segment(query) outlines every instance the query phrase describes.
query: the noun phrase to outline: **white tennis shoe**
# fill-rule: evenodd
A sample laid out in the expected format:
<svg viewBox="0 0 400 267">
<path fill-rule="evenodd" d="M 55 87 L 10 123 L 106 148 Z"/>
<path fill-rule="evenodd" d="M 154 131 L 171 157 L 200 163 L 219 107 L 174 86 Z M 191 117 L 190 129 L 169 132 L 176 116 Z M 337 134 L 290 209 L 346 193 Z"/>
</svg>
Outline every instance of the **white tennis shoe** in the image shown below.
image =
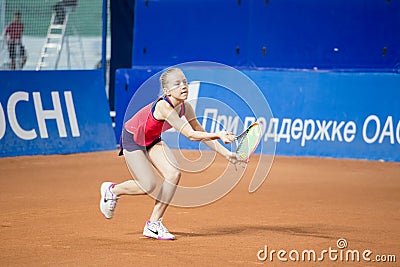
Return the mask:
<svg viewBox="0 0 400 267">
<path fill-rule="evenodd" d="M 105 218 L 110 219 L 113 217 L 114 211 L 116 207 L 119 197 L 118 197 L 114 194 L 111 192 L 111 188 L 114 184 L 110 182 L 106 182 L 102 183 L 100 191 L 101 191 L 100 208 L 101 211 Z"/>
<path fill-rule="evenodd" d="M 162 224 L 162 218 L 155 222 L 153 222 L 147 221 L 144 227 L 143 235 L 150 238 L 154 238 L 160 240 L 174 240 L 175 236 L 168 231 L 166 227 Z"/>
</svg>

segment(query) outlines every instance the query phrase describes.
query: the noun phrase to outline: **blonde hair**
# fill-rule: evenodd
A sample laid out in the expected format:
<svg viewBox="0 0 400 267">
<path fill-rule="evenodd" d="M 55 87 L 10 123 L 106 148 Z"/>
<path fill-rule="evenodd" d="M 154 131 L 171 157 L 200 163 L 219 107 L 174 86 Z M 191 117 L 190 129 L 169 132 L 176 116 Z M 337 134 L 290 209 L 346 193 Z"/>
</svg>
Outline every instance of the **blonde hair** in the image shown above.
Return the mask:
<svg viewBox="0 0 400 267">
<path fill-rule="evenodd" d="M 167 80 L 168 80 L 168 76 L 172 73 L 177 71 L 182 72 L 182 70 L 178 68 L 170 68 L 165 71 L 164 71 L 160 77 L 161 89 L 166 88 Z"/>
</svg>

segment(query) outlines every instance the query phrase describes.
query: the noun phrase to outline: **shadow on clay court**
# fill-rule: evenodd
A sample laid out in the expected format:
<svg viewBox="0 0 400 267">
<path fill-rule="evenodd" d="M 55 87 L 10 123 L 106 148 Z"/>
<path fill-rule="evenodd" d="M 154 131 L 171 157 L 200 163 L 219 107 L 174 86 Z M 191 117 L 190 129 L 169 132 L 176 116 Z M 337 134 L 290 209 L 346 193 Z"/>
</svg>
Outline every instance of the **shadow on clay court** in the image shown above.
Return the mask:
<svg viewBox="0 0 400 267">
<path fill-rule="evenodd" d="M 257 226 L 251 225 L 231 226 L 227 226 L 222 226 L 216 227 L 205 229 L 207 228 L 203 228 L 196 232 L 187 232 L 173 231 L 174 235 L 178 238 L 183 237 L 198 237 L 217 236 L 238 235 L 242 234 L 247 236 L 253 234 L 258 235 L 262 232 L 272 232 L 280 234 L 284 234 L 296 236 L 306 236 L 327 239 L 335 239 L 336 236 L 321 232 L 322 227 L 317 225 L 311 226 L 299 227 L 301 226 L 273 226 L 263 225 Z M 133 234 L 140 234 L 142 233 L 136 232 Z"/>
</svg>

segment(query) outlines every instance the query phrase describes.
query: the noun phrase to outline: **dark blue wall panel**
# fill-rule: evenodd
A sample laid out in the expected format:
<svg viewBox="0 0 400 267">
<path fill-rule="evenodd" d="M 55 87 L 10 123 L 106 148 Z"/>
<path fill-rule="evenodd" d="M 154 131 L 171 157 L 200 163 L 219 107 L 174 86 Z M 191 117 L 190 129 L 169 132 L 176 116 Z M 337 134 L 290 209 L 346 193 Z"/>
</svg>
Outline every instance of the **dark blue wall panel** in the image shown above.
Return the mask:
<svg viewBox="0 0 400 267">
<path fill-rule="evenodd" d="M 215 61 L 233 66 L 264 68 L 304 68 L 360 70 L 398 71 L 400 67 L 400 1 L 378 0 L 374 1 L 368 0 L 329 0 L 325 1 L 307 0 L 303 1 L 289 0 L 252 1 L 248 0 L 235 1 L 231 0 L 175 0 L 165 1 L 139 0 L 135 6 L 134 40 L 132 66 L 166 66 L 194 60 Z"/>
<path fill-rule="evenodd" d="M 278 1 L 270 1 L 267 6 L 264 1 L 251 1 L 252 5 L 250 11 L 252 24 L 249 28 L 250 32 L 250 57 L 256 66 L 267 66 L 291 68 L 343 68 L 358 69 L 362 68 L 393 69 L 400 60 L 400 35 L 396 33 L 400 28 L 400 3 L 396 1 L 371 1 L 365 0 L 348 1 L 344 0 L 318 1 L 310 1 L 282 0 Z M 265 46 L 267 51 L 265 57 L 261 56 L 261 46 Z"/>
<path fill-rule="evenodd" d="M 246 38 L 243 38 L 247 31 L 248 6 L 238 5 L 236 1 L 222 0 L 218 1 L 212 0 L 192 1 L 172 0 L 170 1 L 137 1 L 135 8 L 133 59 L 133 65 L 168 65 L 179 62 L 198 60 L 213 60 L 235 65 L 239 62 L 246 63 L 240 51 L 242 46 L 246 44 Z M 239 47 L 238 54 L 235 50 Z"/>
</svg>

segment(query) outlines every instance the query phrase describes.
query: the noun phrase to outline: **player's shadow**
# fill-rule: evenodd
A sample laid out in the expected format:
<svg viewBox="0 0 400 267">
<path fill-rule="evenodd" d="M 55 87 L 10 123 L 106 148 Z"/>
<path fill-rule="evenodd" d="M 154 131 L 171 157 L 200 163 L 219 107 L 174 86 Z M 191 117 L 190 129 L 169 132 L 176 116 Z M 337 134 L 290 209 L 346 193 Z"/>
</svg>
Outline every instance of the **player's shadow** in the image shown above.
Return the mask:
<svg viewBox="0 0 400 267">
<path fill-rule="evenodd" d="M 290 235 L 299 236 L 317 237 L 318 238 L 331 239 L 336 237 L 332 236 L 325 233 L 321 232 L 322 227 L 318 226 L 309 226 L 305 227 L 297 226 L 279 226 L 257 225 L 230 226 L 229 226 L 224 225 L 226 226 L 222 226 L 205 229 L 201 229 L 201 232 L 184 232 L 174 231 L 175 236 L 188 237 L 217 236 L 235 235 L 239 235 L 241 234 L 246 235 L 259 234 L 263 232 L 272 232 Z"/>
</svg>

